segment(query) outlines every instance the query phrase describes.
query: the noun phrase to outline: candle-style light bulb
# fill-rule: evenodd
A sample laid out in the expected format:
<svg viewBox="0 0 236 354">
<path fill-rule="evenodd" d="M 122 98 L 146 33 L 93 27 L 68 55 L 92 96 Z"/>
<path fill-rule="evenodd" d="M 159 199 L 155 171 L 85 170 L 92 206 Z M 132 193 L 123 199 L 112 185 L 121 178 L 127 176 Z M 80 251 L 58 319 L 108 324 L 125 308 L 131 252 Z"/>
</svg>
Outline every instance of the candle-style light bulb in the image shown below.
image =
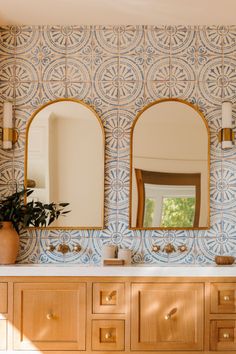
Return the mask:
<svg viewBox="0 0 236 354">
<path fill-rule="evenodd" d="M 226 129 L 232 129 L 232 104 L 233 103 L 226 101 L 222 103 L 222 129 L 228 128 Z M 233 144 L 232 140 L 222 140 L 222 149 L 227 149 L 232 148 Z"/>
<path fill-rule="evenodd" d="M 12 149 L 12 136 L 13 120 L 12 107 L 12 103 L 10 102 L 4 102 L 3 107 L 3 149 Z"/>
</svg>

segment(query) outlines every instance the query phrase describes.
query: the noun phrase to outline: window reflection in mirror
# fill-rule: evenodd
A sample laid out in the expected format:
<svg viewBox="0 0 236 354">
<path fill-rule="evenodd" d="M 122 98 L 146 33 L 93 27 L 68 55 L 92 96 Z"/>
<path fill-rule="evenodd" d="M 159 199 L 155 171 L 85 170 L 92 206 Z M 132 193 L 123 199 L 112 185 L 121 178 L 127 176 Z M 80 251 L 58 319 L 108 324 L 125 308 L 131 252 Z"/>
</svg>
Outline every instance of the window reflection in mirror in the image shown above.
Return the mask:
<svg viewBox="0 0 236 354">
<path fill-rule="evenodd" d="M 131 228 L 172 229 L 209 228 L 209 133 L 206 121 L 202 114 L 193 106 L 181 100 L 170 99 L 159 101 L 151 105 L 138 115 L 133 126 L 131 140 L 131 173 L 130 224 Z"/>
<path fill-rule="evenodd" d="M 53 202 L 57 203 L 62 202 L 66 202 L 70 203 L 69 208 L 71 212 L 55 221 L 51 226 L 61 228 L 103 228 L 104 182 L 104 132 L 99 118 L 94 111 L 87 106 L 78 101 L 68 100 L 60 100 L 45 106 L 34 115 L 27 126 L 26 143 L 25 168 L 25 185 L 34 190 L 31 196 L 34 200 L 39 200 L 45 203 Z"/>
</svg>

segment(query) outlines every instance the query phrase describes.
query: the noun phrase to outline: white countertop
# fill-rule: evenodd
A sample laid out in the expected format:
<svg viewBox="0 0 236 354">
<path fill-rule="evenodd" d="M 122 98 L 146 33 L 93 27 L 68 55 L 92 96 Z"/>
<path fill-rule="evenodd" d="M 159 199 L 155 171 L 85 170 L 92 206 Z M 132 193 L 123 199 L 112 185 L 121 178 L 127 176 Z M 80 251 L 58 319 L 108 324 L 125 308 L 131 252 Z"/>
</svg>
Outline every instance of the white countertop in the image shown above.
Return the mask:
<svg viewBox="0 0 236 354">
<path fill-rule="evenodd" d="M 140 276 L 151 277 L 155 276 L 160 277 L 168 277 L 166 276 L 175 277 L 236 277 L 236 265 L 226 266 L 209 265 L 205 266 L 176 264 L 170 265 L 161 265 L 157 264 L 149 265 L 141 265 L 143 264 L 127 266 L 97 266 L 87 265 L 65 264 L 17 264 L 13 265 L 4 265 L 0 266 L 0 276 L 76 276 L 86 277 L 93 276 L 113 276 L 111 277 L 122 276 L 135 277 Z"/>
</svg>

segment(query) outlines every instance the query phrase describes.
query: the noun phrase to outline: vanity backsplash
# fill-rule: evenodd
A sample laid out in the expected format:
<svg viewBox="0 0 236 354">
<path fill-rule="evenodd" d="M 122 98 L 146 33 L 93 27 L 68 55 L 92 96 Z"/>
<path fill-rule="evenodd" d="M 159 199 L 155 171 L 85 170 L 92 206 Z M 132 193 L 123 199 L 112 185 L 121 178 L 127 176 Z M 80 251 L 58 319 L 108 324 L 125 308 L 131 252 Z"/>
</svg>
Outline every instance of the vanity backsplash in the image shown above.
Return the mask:
<svg viewBox="0 0 236 354">
<path fill-rule="evenodd" d="M 2 122 L 2 103 L 6 100 L 13 100 L 15 125 L 19 133 L 19 139 L 12 151 L 0 150 L 0 194 L 5 197 L 14 190 L 16 185 L 21 189 L 24 179 L 24 153 L 25 129 L 27 121 L 35 110 L 47 102 L 60 98 L 72 97 L 83 101 L 92 106 L 100 116 L 104 126 L 106 135 L 105 154 L 105 230 L 31 230 L 22 232 L 20 253 L 18 259 L 18 263 L 73 263 L 96 264 L 100 262 L 102 245 L 113 244 L 119 247 L 133 249 L 133 263 L 168 263 L 207 264 L 213 262 L 215 255 L 232 254 L 236 255 L 236 147 L 223 152 L 217 139 L 217 133 L 221 125 L 221 104 L 223 100 L 230 100 L 234 105 L 236 100 L 236 26 L 203 26 L 199 27 L 171 26 L 5 26 L 0 28 L 0 113 Z M 129 230 L 130 129 L 138 112 L 149 103 L 161 98 L 173 98 L 183 99 L 197 105 L 204 114 L 208 122 L 211 135 L 210 202 L 210 230 L 171 231 Z M 166 251 L 173 246 L 175 251 L 170 253 Z"/>
</svg>

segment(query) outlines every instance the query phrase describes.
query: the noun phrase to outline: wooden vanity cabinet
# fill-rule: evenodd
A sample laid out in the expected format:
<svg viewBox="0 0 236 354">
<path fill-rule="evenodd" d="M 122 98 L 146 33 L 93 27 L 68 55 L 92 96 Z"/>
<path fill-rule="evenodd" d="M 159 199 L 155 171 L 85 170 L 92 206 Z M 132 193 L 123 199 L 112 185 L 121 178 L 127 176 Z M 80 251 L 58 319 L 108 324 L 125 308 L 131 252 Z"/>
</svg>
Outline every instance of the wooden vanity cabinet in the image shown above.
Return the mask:
<svg viewBox="0 0 236 354">
<path fill-rule="evenodd" d="M 131 297 L 132 301 L 131 320 L 131 349 L 134 350 L 193 350 L 199 350 L 203 349 L 203 327 L 204 319 L 203 312 L 204 310 L 203 305 L 204 291 L 203 284 L 177 283 L 168 284 L 162 283 L 140 283 L 138 284 L 132 284 L 132 290 Z"/>
<path fill-rule="evenodd" d="M 138 277 L 45 277 L 4 277 L 0 283 L 0 351 L 13 354 L 21 353 L 64 354 L 91 353 L 112 354 L 132 353 L 141 354 L 153 353 L 166 354 L 232 354 L 236 352 L 236 278 L 202 278 Z"/>
<path fill-rule="evenodd" d="M 86 298 L 86 287 L 85 283 L 17 283 L 14 287 L 14 349 L 19 350 L 85 350 Z"/>
</svg>

